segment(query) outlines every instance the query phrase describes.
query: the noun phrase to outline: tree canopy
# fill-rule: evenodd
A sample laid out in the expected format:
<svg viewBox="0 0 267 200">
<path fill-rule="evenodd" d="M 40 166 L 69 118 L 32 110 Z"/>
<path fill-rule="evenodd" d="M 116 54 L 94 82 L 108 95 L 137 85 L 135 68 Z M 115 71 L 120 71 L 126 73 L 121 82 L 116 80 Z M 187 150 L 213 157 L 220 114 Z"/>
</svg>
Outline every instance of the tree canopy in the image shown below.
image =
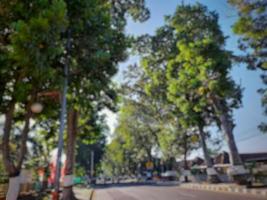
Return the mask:
<svg viewBox="0 0 267 200">
<path fill-rule="evenodd" d="M 267 9 L 267 4 L 265 1 L 255 0 L 257 1 L 234 0 L 229 0 L 227 1 L 237 9 L 238 17 L 236 22 L 233 27 L 234 33 L 240 36 L 239 43 L 239 47 L 246 55 L 236 55 L 237 61 L 238 61 L 246 64 L 249 69 L 260 69 L 264 71 L 267 69 L 267 54 L 266 50 L 267 46 L 267 23 L 266 25 L 267 17 L 266 11 Z M 267 88 L 263 88 L 258 90 L 262 97 L 262 105 L 264 109 L 264 114 L 267 114 Z M 259 127 L 263 132 L 267 132 L 267 126 L 265 122 L 264 122 L 259 125 Z M 267 78 L 265 74 L 261 75 L 264 84 L 267 85 Z"/>
</svg>

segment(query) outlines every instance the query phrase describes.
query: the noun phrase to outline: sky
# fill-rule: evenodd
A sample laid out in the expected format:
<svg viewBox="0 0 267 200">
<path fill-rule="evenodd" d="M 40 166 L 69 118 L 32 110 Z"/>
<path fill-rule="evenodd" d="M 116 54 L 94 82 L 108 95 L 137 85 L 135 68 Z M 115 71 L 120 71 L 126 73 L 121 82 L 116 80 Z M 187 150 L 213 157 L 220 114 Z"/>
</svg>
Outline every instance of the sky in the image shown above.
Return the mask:
<svg viewBox="0 0 267 200">
<path fill-rule="evenodd" d="M 239 109 L 234 111 L 234 118 L 236 125 L 234 132 L 235 138 L 240 152 L 267 152 L 267 135 L 260 132 L 257 127 L 262 121 L 266 121 L 266 116 L 262 115 L 263 110 L 261 106 L 260 96 L 257 92 L 258 89 L 263 87 L 260 77 L 261 72 L 248 70 L 244 66 L 236 64 L 233 67 L 231 74 L 234 80 L 244 88 L 243 97 L 243 106 Z M 147 0 L 147 5 L 151 13 L 150 19 L 144 23 L 135 23 L 129 19 L 126 31 L 128 34 L 132 34 L 136 36 L 148 33 L 149 34 L 153 34 L 157 28 L 164 24 L 164 16 L 173 14 L 177 5 L 181 4 L 182 0 Z M 189 4 L 198 2 L 207 6 L 209 10 L 214 10 L 218 12 L 219 16 L 219 23 L 225 35 L 229 37 L 226 44 L 226 49 L 236 53 L 240 53 L 237 47 L 238 36 L 234 35 L 231 29 L 231 27 L 237 18 L 237 14 L 234 8 L 229 5 L 226 0 L 184 0 L 184 3 Z M 123 79 L 122 73 L 129 64 L 138 63 L 138 57 L 131 56 L 126 62 L 120 64 L 118 73 L 114 79 L 117 82 L 121 83 Z M 117 122 L 117 115 L 108 111 L 107 112 L 107 121 L 112 134 Z"/>
</svg>

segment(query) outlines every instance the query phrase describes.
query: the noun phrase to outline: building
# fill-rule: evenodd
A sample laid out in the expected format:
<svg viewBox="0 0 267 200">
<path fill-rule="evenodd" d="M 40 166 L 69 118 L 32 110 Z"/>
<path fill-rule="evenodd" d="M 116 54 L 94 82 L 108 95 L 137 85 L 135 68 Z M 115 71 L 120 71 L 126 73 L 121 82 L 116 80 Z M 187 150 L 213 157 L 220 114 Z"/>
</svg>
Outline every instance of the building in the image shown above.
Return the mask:
<svg viewBox="0 0 267 200">
<path fill-rule="evenodd" d="M 242 160 L 249 171 L 253 178 L 253 182 L 262 183 L 267 184 L 267 153 L 263 152 L 259 152 L 261 153 L 244 153 L 240 154 Z M 229 182 L 230 181 L 228 175 L 227 177 L 227 172 L 230 166 L 229 154 L 225 151 L 212 158 L 213 165 L 219 175 L 221 180 L 225 182 Z M 189 165 L 190 168 L 194 175 L 198 176 L 198 177 L 193 178 L 199 181 L 202 181 L 206 179 L 206 167 L 205 163 L 203 159 L 197 157 L 197 158 L 188 161 Z"/>
</svg>

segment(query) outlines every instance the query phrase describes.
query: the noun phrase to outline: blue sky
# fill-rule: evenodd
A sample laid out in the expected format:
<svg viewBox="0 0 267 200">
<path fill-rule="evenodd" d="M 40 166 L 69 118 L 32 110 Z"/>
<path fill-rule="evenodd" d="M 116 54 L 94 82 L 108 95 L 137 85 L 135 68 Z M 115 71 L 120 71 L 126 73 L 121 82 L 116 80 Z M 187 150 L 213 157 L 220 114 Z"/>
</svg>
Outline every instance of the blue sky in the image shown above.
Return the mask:
<svg viewBox="0 0 267 200">
<path fill-rule="evenodd" d="M 262 121 L 266 121 L 266 117 L 262 115 L 262 109 L 260 101 L 260 96 L 256 90 L 264 86 L 263 85 L 260 79 L 260 72 L 247 70 L 244 66 L 234 65 L 232 72 L 232 76 L 236 82 L 241 84 L 244 89 L 243 98 L 243 107 L 235 111 L 234 115 L 236 126 L 234 133 L 240 152 L 252 152 L 263 151 L 267 152 L 267 134 L 263 135 L 257 128 L 257 125 Z M 164 16 L 173 14 L 178 4 L 181 4 L 181 0 L 147 0 L 147 5 L 151 12 L 151 16 L 149 20 L 144 23 L 135 23 L 129 20 L 127 27 L 126 32 L 137 36 L 145 33 L 154 34 L 155 29 L 164 24 Z M 219 14 L 219 21 L 221 28 L 226 36 L 230 38 L 227 40 L 226 49 L 230 50 L 234 52 L 239 52 L 237 45 L 238 37 L 233 34 L 231 28 L 237 17 L 237 15 L 234 8 L 227 4 L 226 0 L 184 0 L 184 3 L 194 3 L 199 2 L 209 7 L 209 10 L 216 10 Z M 139 61 L 137 57 L 130 57 L 127 62 L 121 64 L 119 72 L 115 78 L 118 82 L 122 82 L 122 72 L 126 67 L 128 65 Z M 113 116 L 110 115 L 108 121 L 112 121 L 112 127 L 116 123 Z"/>
</svg>

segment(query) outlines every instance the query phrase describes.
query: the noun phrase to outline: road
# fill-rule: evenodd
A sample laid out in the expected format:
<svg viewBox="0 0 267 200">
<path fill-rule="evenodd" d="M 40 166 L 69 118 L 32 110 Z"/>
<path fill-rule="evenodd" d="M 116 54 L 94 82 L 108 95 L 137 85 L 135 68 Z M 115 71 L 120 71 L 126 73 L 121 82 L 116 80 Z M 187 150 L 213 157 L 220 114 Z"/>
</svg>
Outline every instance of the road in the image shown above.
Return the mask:
<svg viewBox="0 0 267 200">
<path fill-rule="evenodd" d="M 264 200 L 265 198 L 256 197 L 252 196 L 248 196 L 218 192 L 203 191 L 180 188 L 177 186 L 146 186 L 117 186 L 105 188 L 100 188 L 96 189 L 92 200 Z"/>
</svg>

